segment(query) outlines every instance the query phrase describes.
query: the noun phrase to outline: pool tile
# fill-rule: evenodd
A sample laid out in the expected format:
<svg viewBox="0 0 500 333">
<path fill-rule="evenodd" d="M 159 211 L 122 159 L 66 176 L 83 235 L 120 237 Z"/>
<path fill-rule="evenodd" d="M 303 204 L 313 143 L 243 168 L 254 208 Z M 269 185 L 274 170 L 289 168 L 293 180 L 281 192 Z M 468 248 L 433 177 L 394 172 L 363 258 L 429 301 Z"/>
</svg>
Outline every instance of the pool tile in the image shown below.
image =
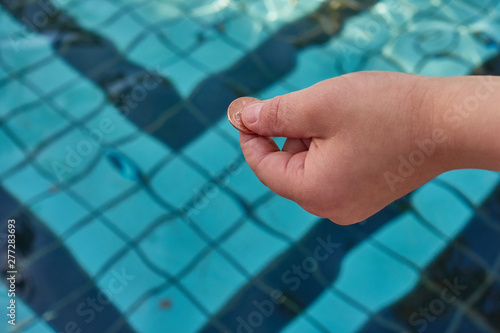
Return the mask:
<svg viewBox="0 0 500 333">
<path fill-rule="evenodd" d="M 422 68 L 417 74 L 428 76 L 445 76 L 443 77 L 466 75 L 474 69 L 472 64 L 466 64 L 459 60 L 452 57 L 443 56 L 442 58 L 434 59 L 430 59 L 426 61 Z"/>
<path fill-rule="evenodd" d="M 49 137 L 71 124 L 51 107 L 43 102 L 39 102 L 34 108 L 18 114 L 12 118 L 7 122 L 7 126 L 24 144 L 28 150 L 32 150 Z"/>
<path fill-rule="evenodd" d="M 6 171 L 22 161 L 24 158 L 24 152 L 10 139 L 0 126 L 0 147 L 2 147 L 0 150 L 0 174 Z"/>
<path fill-rule="evenodd" d="M 264 23 L 252 19 L 247 16 L 243 15 L 239 15 L 232 18 L 226 23 L 224 33 L 230 38 L 237 42 L 242 43 L 242 47 L 241 51 L 249 51 L 254 49 L 260 43 L 269 37 L 269 33 L 264 29 Z"/>
<path fill-rule="evenodd" d="M 82 77 L 79 82 L 58 93 L 53 99 L 54 103 L 64 110 L 68 115 L 74 118 L 79 119 L 87 115 L 99 107 L 102 109 L 107 101 L 105 94 L 95 85 Z"/>
<path fill-rule="evenodd" d="M 80 74 L 75 71 L 71 66 L 58 58 L 54 58 L 50 63 L 44 64 L 44 66 L 36 69 L 25 74 L 23 77 L 33 83 L 42 94 L 47 94 L 57 89 L 68 85 L 69 81 L 76 79 Z"/>
<path fill-rule="evenodd" d="M 31 90 L 21 83 L 16 80 L 12 80 L 6 85 L 1 87 L 0 92 L 0 117 L 4 116 L 14 109 L 26 104 L 31 103 L 38 100 L 38 96 Z M 16 96 L 16 98 L 11 98 L 12 96 Z"/>
<path fill-rule="evenodd" d="M 227 240 L 223 242 L 221 246 L 233 257 L 248 271 L 253 275 L 257 274 L 271 262 L 275 258 L 288 248 L 288 243 L 271 235 L 267 232 L 256 226 L 251 221 L 247 220 L 243 226 L 239 229 Z"/>
<path fill-rule="evenodd" d="M 172 287 L 167 290 L 150 298 L 136 311 L 130 316 L 130 320 L 137 332 L 149 333 L 166 332 L 194 332 L 199 330 L 207 319 L 205 315 L 176 287 Z"/>
<path fill-rule="evenodd" d="M 284 333 L 306 333 L 304 332 L 313 333 L 320 332 L 318 328 L 317 328 L 309 321 L 308 321 L 304 315 L 300 315 L 289 323 L 281 332 Z"/>
<path fill-rule="evenodd" d="M 399 216 L 377 231 L 373 238 L 385 246 L 419 266 L 423 270 L 447 245 L 446 240 L 432 232 L 421 223 L 413 213 L 409 212 Z"/>
<path fill-rule="evenodd" d="M 12 36 L 10 41 L 10 47 L 2 47 L 0 51 L 5 62 L 10 68 L 11 72 L 19 70 L 35 63 L 45 58 L 50 56 L 54 53 L 51 44 L 50 40 L 41 36 L 29 36 L 29 39 L 25 36 L 20 35 L 17 40 Z"/>
<path fill-rule="evenodd" d="M 28 202 L 32 199 L 41 194 L 48 191 L 51 188 L 52 184 L 42 177 L 40 173 L 31 165 L 26 165 L 14 174 L 11 176 L 3 180 L 1 185 L 4 187 L 20 201 L 24 203 Z"/>
<path fill-rule="evenodd" d="M 183 278 L 182 284 L 191 291 L 206 308 L 214 315 L 247 281 L 243 275 L 235 269 L 233 265 L 230 263 L 217 252 L 212 251 L 197 265 L 190 274 Z"/>
<path fill-rule="evenodd" d="M 203 191 L 203 185 L 208 181 L 180 158 L 176 157 L 172 161 L 168 162 L 165 166 L 155 177 L 151 179 L 151 185 L 159 195 L 170 204 L 180 208 L 191 200 L 196 195 Z"/>
<path fill-rule="evenodd" d="M 317 47 L 312 47 L 299 54 L 297 64 L 293 71 L 288 75 L 287 82 L 291 83 L 299 89 L 302 89 L 310 86 L 320 81 L 341 75 L 337 68 L 336 59 L 322 49 Z"/>
<path fill-rule="evenodd" d="M 99 30 L 99 32 L 104 35 L 107 39 L 111 40 L 118 49 L 118 50 L 123 51 L 127 50 L 132 44 L 133 42 L 135 43 L 142 39 L 142 38 L 138 40 L 139 36 L 144 37 L 145 27 L 132 18 L 129 14 L 124 14 L 119 16 L 119 18 L 103 26 Z"/>
<path fill-rule="evenodd" d="M 208 130 L 193 141 L 184 149 L 184 153 L 194 160 L 213 175 L 217 175 L 235 161 L 239 157 L 241 157 L 241 151 L 230 144 L 218 133 L 214 130 Z"/>
<path fill-rule="evenodd" d="M 169 63 L 173 62 L 177 60 L 177 55 L 169 48 L 167 43 L 161 41 L 159 36 L 153 33 L 150 33 L 137 44 L 128 54 L 129 59 L 138 63 L 146 64 L 150 68 L 154 68 L 161 64 Z"/>
<path fill-rule="evenodd" d="M 36 163 L 44 170 L 53 182 L 60 183 L 68 180 L 78 175 L 88 167 L 89 163 L 93 162 L 100 153 L 100 149 L 97 144 L 92 141 L 89 136 L 84 135 L 81 131 L 75 129 L 53 141 L 43 149 L 40 152 L 35 158 Z"/>
<path fill-rule="evenodd" d="M 88 1 L 78 3 L 67 1 L 56 1 L 54 2 L 60 9 L 65 11 L 79 21 L 79 23 L 90 28 L 94 28 L 103 23 L 117 13 L 120 9 L 120 7 L 112 1 L 92 0 L 86 0 Z"/>
<path fill-rule="evenodd" d="M 204 65 L 208 69 L 207 74 L 219 72 L 229 67 L 236 62 L 236 61 L 244 56 L 243 52 L 230 44 L 219 36 L 218 35 L 215 39 L 205 43 L 192 52 L 190 54 L 190 58 Z"/>
<path fill-rule="evenodd" d="M 137 127 L 128 120 L 119 110 L 109 104 L 100 112 L 98 116 L 94 117 L 85 123 L 86 128 L 91 131 L 98 132 L 96 135 L 96 141 L 100 141 L 103 143 L 108 143 L 121 140 L 129 136 L 138 131 Z"/>
<path fill-rule="evenodd" d="M 172 275 L 175 275 L 182 271 L 205 247 L 206 243 L 182 218 L 176 218 L 178 219 L 165 221 L 161 226 L 157 228 L 145 239 L 141 242 L 140 247 L 148 256 L 148 258 L 158 266 Z"/>
<path fill-rule="evenodd" d="M 119 146 L 118 150 L 122 152 L 134 161 L 142 171 L 146 174 L 162 160 L 173 153 L 168 147 L 154 137 L 144 134 L 140 134 L 138 137 L 131 141 L 125 143 Z"/>
<path fill-rule="evenodd" d="M 412 196 L 411 201 L 416 210 L 430 223 L 434 226 L 447 237 L 452 238 L 462 230 L 474 214 L 474 210 L 460 199 L 448 190 L 436 185 L 431 182 L 416 190 Z"/>
<path fill-rule="evenodd" d="M 230 183 L 227 185 L 234 190 L 244 198 L 249 201 L 252 202 L 270 191 L 267 187 L 260 182 L 253 172 L 249 167 L 245 161 L 241 167 L 238 174 L 232 177 Z"/>
<path fill-rule="evenodd" d="M 49 196 L 42 200 L 37 202 L 29 208 L 30 210 L 43 220 L 46 225 L 57 235 L 61 235 L 75 224 L 81 219 L 87 216 L 90 212 L 80 204 L 63 191 Z"/>
<path fill-rule="evenodd" d="M 344 258 L 339 276 L 335 284 L 336 289 L 347 295 L 363 305 L 370 311 L 376 312 L 399 299 L 405 295 L 414 288 L 419 279 L 419 272 L 407 266 L 393 257 L 372 244 L 368 241 L 365 241 L 349 252 Z"/>
<path fill-rule="evenodd" d="M 123 200 L 117 205 L 110 208 L 106 211 L 104 215 L 123 232 L 132 238 L 136 237 L 147 229 L 157 219 L 169 213 L 169 211 L 157 204 L 145 190 L 142 190 Z"/>
<path fill-rule="evenodd" d="M 71 186 L 71 190 L 72 190 L 86 200 L 89 204 L 95 208 L 105 204 L 114 198 L 125 192 L 137 183 L 121 176 L 108 160 L 100 158 L 96 165 L 87 176 L 75 184 Z M 100 186 L 96 190 L 96 184 L 100 184 Z"/>
<path fill-rule="evenodd" d="M 294 202 L 279 196 L 274 196 L 272 199 L 266 202 L 256 210 L 256 214 L 269 226 L 290 237 L 291 239 L 296 240 L 300 239 L 314 224 L 321 219 L 307 212 Z"/>
<path fill-rule="evenodd" d="M 180 60 L 172 64 L 158 69 L 158 74 L 164 76 L 169 80 L 175 83 L 175 86 L 179 93 L 184 97 L 189 96 L 197 85 L 206 77 L 207 73 L 198 67 L 195 67 L 194 64 L 188 62 L 184 60 Z"/>
<path fill-rule="evenodd" d="M 185 18 L 168 24 L 168 26 L 159 28 L 164 33 L 166 38 L 177 48 L 181 51 L 187 51 L 191 48 L 198 44 L 198 36 L 203 30 L 197 22 L 191 19 Z"/>
<path fill-rule="evenodd" d="M 134 251 L 130 250 L 125 256 L 121 258 L 109 268 L 105 274 L 100 277 L 97 282 L 98 287 L 108 296 L 116 307 L 123 312 L 127 311 L 129 307 L 149 290 L 158 286 L 165 282 L 165 279 L 152 271 Z"/>
<path fill-rule="evenodd" d="M 112 256 L 120 250 L 126 245 L 124 241 L 118 237 L 115 233 L 111 231 L 99 221 L 94 220 L 64 240 L 64 243 L 83 268 L 93 277 Z"/>
<path fill-rule="evenodd" d="M 207 235 L 213 239 L 215 239 L 220 236 L 235 224 L 240 219 L 244 216 L 244 211 L 242 207 L 238 205 L 236 200 L 217 187 L 213 187 L 211 191 L 189 210 L 185 213 L 189 220 L 185 222 L 193 222 L 197 224 L 199 228 L 203 230 Z"/>
<path fill-rule="evenodd" d="M 316 299 L 313 304 L 308 307 L 308 314 L 329 330 L 333 332 L 341 332 L 345 333 L 356 332 L 363 326 L 364 322 L 370 318 L 370 314 L 363 311 L 352 304 L 347 302 L 329 289 L 326 289 L 321 296 Z"/>
<path fill-rule="evenodd" d="M 439 176 L 438 179 L 442 180 L 456 188 L 475 205 L 480 205 L 490 194 L 492 190 L 496 187 L 500 180 L 500 174 L 496 172 L 484 170 L 475 170 L 469 169 L 467 170 L 456 170 L 445 173 Z"/>
<path fill-rule="evenodd" d="M 155 1 L 147 3 L 143 3 L 135 8 L 135 13 L 148 22 L 152 24 L 164 25 L 169 23 L 169 20 L 174 20 L 185 16 L 185 14 L 178 8 L 173 4 L 168 3 L 159 1 Z"/>
</svg>

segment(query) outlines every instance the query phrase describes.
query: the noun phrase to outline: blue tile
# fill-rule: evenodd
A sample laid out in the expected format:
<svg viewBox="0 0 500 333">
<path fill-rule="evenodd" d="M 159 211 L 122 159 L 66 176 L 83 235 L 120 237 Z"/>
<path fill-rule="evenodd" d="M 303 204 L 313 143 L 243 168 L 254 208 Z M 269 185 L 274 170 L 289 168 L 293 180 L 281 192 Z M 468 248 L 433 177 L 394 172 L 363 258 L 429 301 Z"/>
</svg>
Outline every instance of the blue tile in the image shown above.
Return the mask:
<svg viewBox="0 0 500 333">
<path fill-rule="evenodd" d="M 500 174 L 496 172 L 481 170 L 475 170 L 470 169 L 466 170 L 457 170 L 445 173 L 437 178 L 448 183 L 452 186 L 456 188 L 475 205 L 480 205 L 497 185 L 500 179 Z"/>
<path fill-rule="evenodd" d="M 220 37 L 215 38 L 215 39 L 205 43 L 190 53 L 190 58 L 204 65 L 208 69 L 208 73 L 214 73 L 219 72 L 233 65 L 236 61 L 244 56 L 244 53 L 240 50 L 236 48 Z"/>
<path fill-rule="evenodd" d="M 202 191 L 202 187 L 207 181 L 207 180 L 181 159 L 177 157 L 168 163 L 151 181 L 152 186 L 163 199 L 176 207 L 181 207 Z"/>
<path fill-rule="evenodd" d="M 172 153 L 171 149 L 153 137 L 145 134 L 141 134 L 136 138 L 129 142 L 127 142 L 119 146 L 118 150 L 122 152 L 136 163 L 142 171 L 146 174 L 162 160 Z"/>
<path fill-rule="evenodd" d="M 349 252 L 345 257 L 342 264 L 342 269 L 335 285 L 336 288 L 363 305 L 371 311 L 375 312 L 401 298 L 414 288 L 419 279 L 419 272 L 403 264 L 393 257 L 382 251 L 373 245 L 367 240 Z"/>
<path fill-rule="evenodd" d="M 295 319 L 288 324 L 281 332 L 284 333 L 320 333 L 321 331 L 312 324 L 306 319 L 305 315 L 301 315 Z"/>
<path fill-rule="evenodd" d="M 43 220 L 44 224 L 48 226 L 56 235 L 61 235 L 81 219 L 87 216 L 90 212 L 65 193 L 64 192 L 60 192 L 47 197 L 31 206 L 30 210 Z"/>
<path fill-rule="evenodd" d="M 183 278 L 182 284 L 187 287 L 210 312 L 214 314 L 229 301 L 234 294 L 247 282 L 244 276 L 239 272 L 225 259 L 217 252 L 212 252 L 201 261 L 190 274 Z"/>
<path fill-rule="evenodd" d="M 84 178 L 72 186 L 71 189 L 87 201 L 92 206 L 96 208 L 101 206 L 129 189 L 136 184 L 134 182 L 121 176 L 118 172 L 107 159 L 101 159 L 90 173 Z M 99 190 L 96 190 L 96 184 L 99 184 Z"/>
<path fill-rule="evenodd" d="M 346 333 L 355 332 L 370 318 L 370 314 L 362 311 L 338 296 L 327 288 L 324 293 L 308 308 L 309 315 L 333 332 L 341 332 Z"/>
<path fill-rule="evenodd" d="M 52 55 L 54 53 L 49 39 L 39 36 L 26 39 L 26 37 L 19 36 L 17 41 L 13 35 L 12 37 L 10 47 L 2 47 L 0 51 L 5 62 L 11 69 L 12 72 L 24 68 Z"/>
<path fill-rule="evenodd" d="M 396 63 L 392 62 L 387 58 L 383 56 L 375 56 L 373 57 L 369 57 L 371 58 L 367 61 L 363 70 L 372 70 L 385 71 L 400 72 L 403 70 L 397 66 L 396 67 Z"/>
<path fill-rule="evenodd" d="M 120 202 L 119 204 L 110 208 L 103 215 L 111 221 L 122 231 L 130 237 L 134 238 L 147 229 L 157 219 L 169 213 L 169 211 L 157 204 L 146 191 L 142 190 L 138 192 Z"/>
<path fill-rule="evenodd" d="M 268 188 L 260 182 L 246 162 L 242 164 L 238 175 L 231 177 L 231 181 L 227 185 L 234 190 L 244 198 L 252 203 L 254 201 L 266 193 L 271 192 Z"/>
<path fill-rule="evenodd" d="M 109 105 L 102 110 L 97 117 L 94 117 L 85 123 L 85 127 L 89 130 L 99 132 L 96 137 L 97 138 L 102 137 L 102 143 L 109 143 L 128 137 L 139 130 L 117 109 L 113 106 Z"/>
<path fill-rule="evenodd" d="M 136 42 L 139 35 L 145 31 L 145 27 L 132 18 L 129 14 L 121 14 L 119 18 L 104 26 L 99 29 L 99 32 L 114 43 L 117 48 L 121 51 L 125 51 L 130 46 L 132 42 Z M 87 20 L 84 21 L 88 24 Z"/>
<path fill-rule="evenodd" d="M 148 22 L 152 24 L 159 24 L 164 25 L 170 21 L 168 20 L 173 20 L 186 16 L 183 12 L 173 4 L 168 3 L 164 2 L 154 1 L 155 2 L 143 3 L 135 8 L 135 13 Z"/>
<path fill-rule="evenodd" d="M 469 73 L 474 69 L 472 64 L 467 64 L 457 59 L 450 57 L 441 57 L 443 58 L 428 59 L 418 74 L 426 76 L 456 76 L 465 75 Z"/>
<path fill-rule="evenodd" d="M 88 272 L 90 276 L 94 276 L 113 255 L 122 249 L 126 245 L 122 239 L 121 239 L 106 227 L 99 221 L 95 220 L 80 229 L 65 240 L 65 244 L 82 267 Z"/>
<path fill-rule="evenodd" d="M 21 24 L 16 20 L 6 11 L 0 8 L 0 38 L 4 38 L 8 40 L 10 38 L 20 35 L 25 30 Z"/>
<path fill-rule="evenodd" d="M 55 133 L 71 124 L 52 108 L 46 104 L 41 102 L 28 111 L 23 112 L 10 119 L 9 120 L 7 125 L 10 129 L 26 146 L 28 150 L 32 150 L 49 137 Z"/>
<path fill-rule="evenodd" d="M 257 215 L 266 223 L 271 227 L 290 237 L 295 240 L 300 239 L 315 223 L 319 221 L 319 218 L 307 212 L 294 202 L 279 196 L 274 196 L 273 198 L 265 203 L 257 209 Z"/>
<path fill-rule="evenodd" d="M 207 319 L 203 313 L 193 305 L 193 303 L 180 291 L 176 287 L 171 287 L 166 291 L 154 296 L 146 302 L 136 311 L 130 316 L 130 320 L 137 332 L 149 333 L 166 332 L 194 332 L 199 330 Z"/>
<path fill-rule="evenodd" d="M 158 266 L 172 275 L 176 275 L 186 267 L 206 246 L 206 242 L 197 235 L 183 219 L 179 219 L 165 221 L 161 227 L 157 228 L 145 239 L 141 242 L 140 247 L 148 256 L 148 258 Z"/>
<path fill-rule="evenodd" d="M 179 49 L 183 51 L 186 51 L 194 46 L 198 43 L 198 34 L 203 31 L 199 24 L 195 21 L 191 19 L 181 19 L 176 21 L 176 22 L 165 27 L 161 27 L 162 32 L 163 32 L 168 40 Z"/>
<path fill-rule="evenodd" d="M 196 67 L 191 63 L 189 63 L 184 60 L 180 60 L 171 65 L 166 66 L 158 69 L 158 73 L 174 83 L 175 83 L 176 88 L 181 95 L 185 97 L 189 96 L 193 90 L 208 74 Z"/>
<path fill-rule="evenodd" d="M 64 11 L 68 12 L 73 17 L 77 19 L 82 25 L 95 29 L 95 27 L 101 24 L 114 15 L 120 10 L 119 4 L 115 4 L 111 1 L 93 0 L 87 0 L 89 1 L 74 3 L 76 2 L 62 1 L 55 1 L 54 4 Z"/>
<path fill-rule="evenodd" d="M 246 15 L 239 15 L 232 18 L 226 23 L 225 31 L 224 32 L 227 36 L 236 41 L 242 43 L 243 48 L 242 51 L 249 51 L 255 48 L 256 46 L 269 37 L 269 33 L 267 31 L 264 27 L 264 23 L 260 21 L 255 20 L 250 17 Z"/>
<path fill-rule="evenodd" d="M 421 31 L 410 31 L 400 35 L 394 42 L 391 48 L 387 50 L 387 54 L 398 61 L 398 64 L 408 72 L 415 72 L 416 67 L 422 58 L 420 53 L 415 51 L 418 44 L 418 39 L 421 38 Z"/>
<path fill-rule="evenodd" d="M 38 165 L 46 172 L 53 182 L 58 183 L 66 181 L 80 174 L 100 153 L 100 148 L 87 136 L 78 130 L 74 130 L 59 138 L 47 146 L 37 155 L 35 160 Z"/>
<path fill-rule="evenodd" d="M 31 71 L 24 75 L 24 78 L 33 83 L 42 94 L 47 94 L 58 88 L 61 88 L 67 85 L 72 80 L 80 75 L 68 64 L 58 58 L 54 58 L 54 60 L 44 66 Z"/>
<path fill-rule="evenodd" d="M 228 195 L 217 187 L 213 187 L 205 196 L 199 198 L 199 201 L 191 208 L 186 213 L 189 220 L 197 224 L 207 235 L 213 239 L 215 239 L 220 236 L 236 223 L 236 221 L 242 218 L 244 214 L 242 207 L 238 205 L 232 197 Z"/>
<path fill-rule="evenodd" d="M 141 42 L 134 46 L 134 47 L 128 54 L 128 58 L 133 61 L 138 63 L 145 64 L 149 68 L 156 68 L 157 65 L 163 64 L 170 63 L 177 59 L 176 54 L 168 47 L 166 41 L 162 42 L 156 34 L 150 33 L 145 38 L 141 39 Z"/>
<path fill-rule="evenodd" d="M 416 190 L 412 196 L 411 201 L 416 210 L 429 222 L 445 235 L 451 239 L 462 230 L 474 214 L 474 210 L 460 199 L 453 194 L 448 190 L 436 185 L 431 182 Z"/>
<path fill-rule="evenodd" d="M 218 133 L 214 130 L 206 130 L 203 134 L 193 141 L 184 149 L 184 153 L 199 164 L 213 175 L 217 175 L 226 168 L 238 158 L 241 157 L 241 151 L 230 144 Z"/>
<path fill-rule="evenodd" d="M 255 226 L 251 221 L 247 220 L 240 229 L 221 245 L 230 255 L 234 258 L 249 272 L 253 275 L 256 275 L 274 259 L 287 249 L 288 243 L 271 235 L 267 232 Z"/>
<path fill-rule="evenodd" d="M 24 85 L 20 83 L 16 80 L 12 80 L 6 85 L 1 87 L 0 92 L 0 117 L 2 117 L 9 113 L 12 110 L 22 105 L 34 102 L 39 97 Z M 12 96 L 16 96 L 16 98 L 12 98 Z"/>
<path fill-rule="evenodd" d="M 414 263 L 423 269 L 446 247 L 447 243 L 444 239 L 431 232 L 429 229 L 423 226 L 413 213 L 409 212 L 396 218 L 376 232 L 373 238 L 385 246 Z"/>
<path fill-rule="evenodd" d="M 4 172 L 20 162 L 24 159 L 24 155 L 22 151 L 6 134 L 0 127 L 0 146 L 3 149 L 0 149 L 0 173 Z"/>
<path fill-rule="evenodd" d="M 22 202 L 27 202 L 40 194 L 48 191 L 52 184 L 43 178 L 31 165 L 27 165 L 8 178 L 2 181 L 2 185 L 12 194 Z"/>
<path fill-rule="evenodd" d="M 152 271 L 150 267 L 146 266 L 140 257 L 130 249 L 128 253 L 107 270 L 107 272 L 98 279 L 97 284 L 101 291 L 108 296 L 116 307 L 123 312 L 127 311 L 131 305 L 148 291 L 164 283 L 165 279 Z"/>
<path fill-rule="evenodd" d="M 76 119 L 80 119 L 96 109 L 100 106 L 104 105 L 107 101 L 105 94 L 96 86 L 82 77 L 77 84 L 73 85 L 62 91 L 53 98 L 54 103 L 64 110 L 68 115 Z"/>
<path fill-rule="evenodd" d="M 297 64 L 294 70 L 289 75 L 287 78 L 287 82 L 289 82 L 299 89 L 303 89 L 321 81 L 333 77 L 341 75 L 336 66 L 336 59 L 330 54 L 326 52 L 321 48 L 317 47 L 312 47 L 299 54 Z"/>
</svg>

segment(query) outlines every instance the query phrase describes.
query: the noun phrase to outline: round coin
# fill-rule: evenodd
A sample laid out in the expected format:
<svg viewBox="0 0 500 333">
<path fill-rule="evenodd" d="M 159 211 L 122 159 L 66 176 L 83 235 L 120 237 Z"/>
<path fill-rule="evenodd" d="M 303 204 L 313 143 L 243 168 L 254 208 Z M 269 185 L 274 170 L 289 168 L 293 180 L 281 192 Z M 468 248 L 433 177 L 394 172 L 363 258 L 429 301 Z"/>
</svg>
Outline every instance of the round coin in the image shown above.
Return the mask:
<svg viewBox="0 0 500 333">
<path fill-rule="evenodd" d="M 237 129 L 242 132 L 250 134 L 254 133 L 248 129 L 243 123 L 241 118 L 242 112 L 245 106 L 256 102 L 260 102 L 260 100 L 256 98 L 250 97 L 242 97 L 235 100 L 229 105 L 228 110 L 228 118 L 231 124 Z"/>
</svg>

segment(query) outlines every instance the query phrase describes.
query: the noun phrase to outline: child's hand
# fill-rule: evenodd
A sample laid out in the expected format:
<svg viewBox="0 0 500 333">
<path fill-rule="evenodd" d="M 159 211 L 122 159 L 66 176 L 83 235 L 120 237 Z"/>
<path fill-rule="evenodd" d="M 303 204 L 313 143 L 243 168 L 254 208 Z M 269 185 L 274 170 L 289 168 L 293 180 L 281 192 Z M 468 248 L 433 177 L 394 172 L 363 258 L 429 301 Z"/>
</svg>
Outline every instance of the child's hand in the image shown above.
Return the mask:
<svg viewBox="0 0 500 333">
<path fill-rule="evenodd" d="M 479 122 L 488 136 L 495 136 L 496 144 L 478 149 L 479 142 L 464 144 L 463 131 L 471 134 L 472 142 L 477 136 L 477 127 L 472 126 L 477 115 L 461 118 L 453 111 L 453 105 L 463 103 L 479 89 L 485 98 L 480 101 L 481 106 L 494 104 L 491 100 L 497 98 L 493 89 L 498 89 L 498 80 L 480 89 L 480 77 L 436 78 L 386 72 L 360 72 L 346 75 L 321 82 L 309 88 L 248 106 L 243 111 L 243 124 L 256 134 L 240 134 L 241 147 L 249 165 L 261 181 L 276 193 L 294 201 L 313 214 L 328 218 L 339 224 L 351 224 L 367 218 L 398 198 L 417 188 L 441 173 L 455 168 L 470 167 L 500 169 L 499 155 L 482 157 L 485 153 L 500 152 L 498 134 L 500 127 L 499 117 L 495 115 L 497 126 L 490 126 L 493 120 Z M 288 137 L 281 152 L 270 136 Z"/>
</svg>

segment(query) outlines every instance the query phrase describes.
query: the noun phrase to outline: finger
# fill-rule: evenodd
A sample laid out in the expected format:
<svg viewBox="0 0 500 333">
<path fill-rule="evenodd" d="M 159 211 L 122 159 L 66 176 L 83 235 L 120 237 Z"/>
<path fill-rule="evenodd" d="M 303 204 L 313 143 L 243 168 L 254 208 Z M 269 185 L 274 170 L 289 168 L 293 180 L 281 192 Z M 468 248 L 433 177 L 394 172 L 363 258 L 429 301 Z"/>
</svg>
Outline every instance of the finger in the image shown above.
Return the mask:
<svg viewBox="0 0 500 333">
<path fill-rule="evenodd" d="M 301 194 L 306 154 L 306 151 L 297 154 L 281 151 L 274 141 L 270 138 L 252 134 L 240 133 L 240 142 L 243 153 L 248 164 L 252 170 L 262 183 L 281 196 L 294 200 L 298 199 Z"/>
<path fill-rule="evenodd" d="M 306 89 L 280 96 L 258 103 L 254 103 L 246 106 L 243 110 L 242 119 L 245 126 L 253 132 L 268 137 L 273 136 L 297 138 L 323 137 L 328 129 L 328 123 L 331 116 L 331 110 L 330 99 L 325 97 L 329 95 L 325 92 L 324 85 L 316 85 Z"/>
<path fill-rule="evenodd" d="M 282 151 L 288 152 L 292 154 L 295 154 L 303 151 L 307 151 L 308 150 L 308 146 L 304 143 L 303 139 L 295 138 L 287 138 L 283 146 Z"/>
</svg>

